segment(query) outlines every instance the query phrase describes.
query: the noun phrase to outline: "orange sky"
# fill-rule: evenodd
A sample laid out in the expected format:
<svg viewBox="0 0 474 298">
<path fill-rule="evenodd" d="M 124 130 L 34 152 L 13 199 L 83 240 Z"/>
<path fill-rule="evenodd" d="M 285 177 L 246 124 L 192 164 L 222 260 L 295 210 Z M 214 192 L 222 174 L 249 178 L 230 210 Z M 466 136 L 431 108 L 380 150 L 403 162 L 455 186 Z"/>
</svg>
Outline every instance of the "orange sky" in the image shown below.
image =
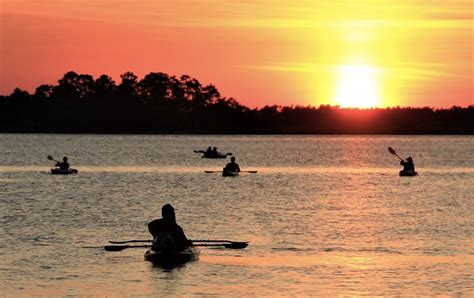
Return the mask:
<svg viewBox="0 0 474 298">
<path fill-rule="evenodd" d="M 265 105 L 315 105 L 326 104 L 348 106 L 421 106 L 438 107 L 465 106 L 474 104 L 472 80 L 473 68 L 473 1 L 395 0 L 322 1 L 306 0 L 239 0 L 136 0 L 132 1 L 52 0 L 0 0 L 0 94 L 8 95 L 16 86 L 31 92 L 42 83 L 54 84 L 68 70 L 95 75 L 109 74 L 119 83 L 121 73 L 132 71 L 140 77 L 150 72 L 164 72 L 174 75 L 188 74 L 206 84 L 211 83 L 217 86 L 223 96 L 236 98 L 240 103 L 250 107 L 261 107 Z"/>
</svg>

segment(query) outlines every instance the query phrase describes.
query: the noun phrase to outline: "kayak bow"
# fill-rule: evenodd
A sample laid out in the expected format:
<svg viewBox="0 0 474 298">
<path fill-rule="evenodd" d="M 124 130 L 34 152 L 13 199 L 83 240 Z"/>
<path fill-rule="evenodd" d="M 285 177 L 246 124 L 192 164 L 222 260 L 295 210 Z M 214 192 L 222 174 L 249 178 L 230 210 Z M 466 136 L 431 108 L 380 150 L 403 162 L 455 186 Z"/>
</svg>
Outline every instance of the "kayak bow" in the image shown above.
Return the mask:
<svg viewBox="0 0 474 298">
<path fill-rule="evenodd" d="M 144 259 L 151 262 L 156 265 L 177 265 L 185 263 L 189 261 L 195 261 L 199 259 L 200 251 L 197 247 L 191 246 L 182 251 L 155 251 L 151 248 L 146 251 L 144 255 Z"/>
</svg>

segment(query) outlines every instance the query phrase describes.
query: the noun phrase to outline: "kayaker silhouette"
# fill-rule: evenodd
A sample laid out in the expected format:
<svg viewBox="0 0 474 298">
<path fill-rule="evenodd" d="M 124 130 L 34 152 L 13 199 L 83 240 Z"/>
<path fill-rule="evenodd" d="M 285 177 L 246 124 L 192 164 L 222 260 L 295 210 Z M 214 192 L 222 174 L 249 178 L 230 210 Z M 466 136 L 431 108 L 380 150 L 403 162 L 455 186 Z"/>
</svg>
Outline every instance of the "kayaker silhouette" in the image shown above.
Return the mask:
<svg viewBox="0 0 474 298">
<path fill-rule="evenodd" d="M 408 157 L 408 159 L 407 157 L 405 162 L 405 160 L 401 160 L 400 163 L 403 167 L 403 172 L 415 172 L 415 168 L 412 157 Z"/>
<path fill-rule="evenodd" d="M 230 162 L 226 165 L 224 169 L 229 172 L 240 172 L 240 168 L 238 164 L 234 161 L 236 160 L 235 157 L 231 157 L 231 162 Z"/>
<path fill-rule="evenodd" d="M 213 153 L 212 152 L 211 146 L 210 145 L 204 153 L 205 156 L 207 157 L 211 157 Z"/>
<path fill-rule="evenodd" d="M 68 170 L 70 166 L 68 162 L 68 158 L 66 156 L 64 157 L 63 158 L 63 162 L 57 162 L 55 166 L 60 168 L 62 170 Z"/>
<path fill-rule="evenodd" d="M 175 213 L 174 208 L 169 204 L 165 204 L 167 205 L 162 206 L 162 218 L 151 221 L 148 225 L 149 231 L 153 237 L 153 244 L 152 249 L 156 251 L 181 251 L 185 249 L 191 245 L 191 243 L 187 238 L 184 233 L 182 228 L 176 223 Z"/>
<path fill-rule="evenodd" d="M 214 157 L 220 156 L 219 155 L 219 154 L 217 150 L 217 147 L 213 147 L 212 152 L 211 156 L 212 155 Z"/>
</svg>

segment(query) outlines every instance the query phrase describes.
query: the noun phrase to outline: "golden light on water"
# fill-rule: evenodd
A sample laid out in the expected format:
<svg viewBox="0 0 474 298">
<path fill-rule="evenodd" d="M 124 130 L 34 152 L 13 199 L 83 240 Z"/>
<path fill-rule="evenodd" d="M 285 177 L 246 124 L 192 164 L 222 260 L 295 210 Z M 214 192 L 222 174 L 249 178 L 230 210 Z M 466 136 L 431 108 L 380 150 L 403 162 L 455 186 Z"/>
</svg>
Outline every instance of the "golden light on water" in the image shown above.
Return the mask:
<svg viewBox="0 0 474 298">
<path fill-rule="evenodd" d="M 348 65 L 343 65 L 337 68 L 336 72 L 335 91 L 335 96 L 334 101 L 342 107 L 353 107 L 366 108 L 378 106 L 380 100 L 379 89 L 379 72 L 377 68 L 369 65 L 346 64 Z"/>
</svg>

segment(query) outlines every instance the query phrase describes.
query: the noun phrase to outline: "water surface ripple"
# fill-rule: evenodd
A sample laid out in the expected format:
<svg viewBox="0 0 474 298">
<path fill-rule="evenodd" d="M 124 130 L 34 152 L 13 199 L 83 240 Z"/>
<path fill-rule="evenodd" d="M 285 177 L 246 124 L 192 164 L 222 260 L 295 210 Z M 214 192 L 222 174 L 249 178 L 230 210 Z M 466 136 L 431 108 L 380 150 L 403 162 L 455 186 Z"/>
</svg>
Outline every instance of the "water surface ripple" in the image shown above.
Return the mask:
<svg viewBox="0 0 474 298">
<path fill-rule="evenodd" d="M 473 295 L 474 140 L 473 136 L 177 136 L 0 134 L 0 216 L 2 240 L 0 244 L 1 295 L 127 295 L 164 296 L 202 295 L 237 296 L 360 295 Z M 189 238 L 214 239 L 219 238 L 250 241 L 250 246 L 244 250 L 202 249 L 201 260 L 172 269 L 157 268 L 143 260 L 143 249 L 130 249 L 119 252 L 106 252 L 100 248 L 110 240 L 148 239 L 146 223 L 159 216 L 164 202 L 175 205 L 178 220 Z M 220 170 L 227 160 L 205 160 L 192 151 L 204 149 L 215 145 L 223 152 L 232 152 L 243 170 L 258 170 L 257 174 L 244 173 L 238 177 L 223 177 L 218 173 L 206 174 L 204 170 Z M 72 166 L 80 170 L 78 175 L 64 176 L 49 175 L 50 162 L 46 158 L 47 154 L 59 159 L 64 155 L 69 156 Z M 393 146 L 402 157 L 413 156 L 419 177 L 398 177 L 398 159 L 387 151 L 388 146 Z"/>
</svg>

